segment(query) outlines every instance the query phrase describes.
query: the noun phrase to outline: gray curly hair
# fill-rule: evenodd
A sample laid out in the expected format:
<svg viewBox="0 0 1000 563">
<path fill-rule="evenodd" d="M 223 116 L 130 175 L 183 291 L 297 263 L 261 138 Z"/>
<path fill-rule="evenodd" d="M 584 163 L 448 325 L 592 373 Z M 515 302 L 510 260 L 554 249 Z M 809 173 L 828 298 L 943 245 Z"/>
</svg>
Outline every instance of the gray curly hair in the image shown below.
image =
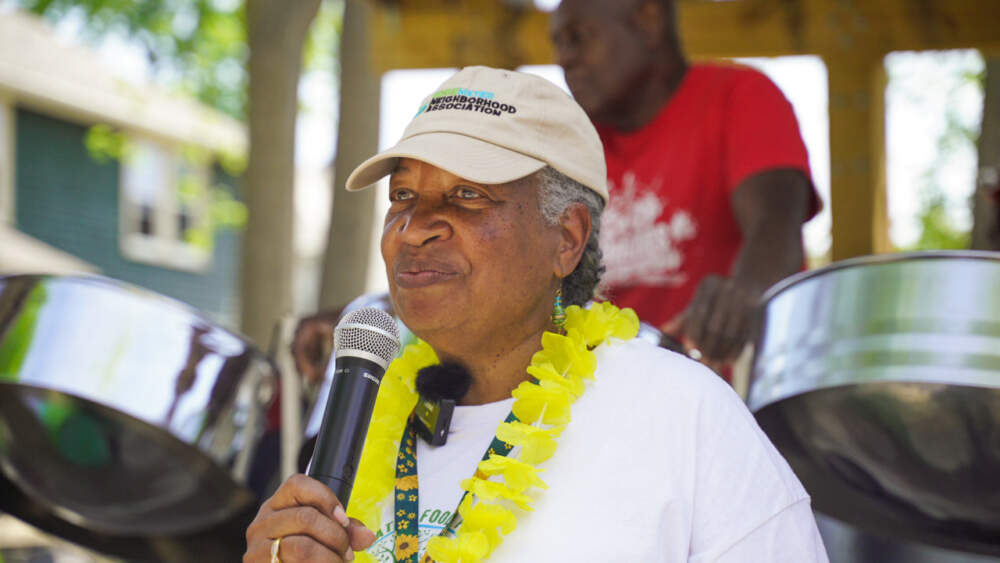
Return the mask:
<svg viewBox="0 0 1000 563">
<path fill-rule="evenodd" d="M 549 166 L 534 174 L 539 190 L 539 202 L 541 214 L 548 225 L 553 226 L 558 224 L 562 215 L 570 205 L 577 203 L 585 205 L 589 212 L 591 221 L 591 232 L 580 261 L 575 270 L 562 281 L 563 297 L 566 305 L 582 305 L 593 298 L 605 268 L 602 263 L 602 251 L 599 246 L 600 218 L 605 205 L 604 201 L 597 193 Z"/>
</svg>

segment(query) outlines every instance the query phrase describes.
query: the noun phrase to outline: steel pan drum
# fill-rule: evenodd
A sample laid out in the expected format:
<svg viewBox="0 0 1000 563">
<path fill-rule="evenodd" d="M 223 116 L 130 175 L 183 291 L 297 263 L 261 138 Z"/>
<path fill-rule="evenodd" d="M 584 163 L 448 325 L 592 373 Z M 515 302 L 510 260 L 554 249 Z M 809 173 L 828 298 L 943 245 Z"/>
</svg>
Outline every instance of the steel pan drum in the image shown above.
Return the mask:
<svg viewBox="0 0 1000 563">
<path fill-rule="evenodd" d="M 256 507 L 257 495 L 244 484 L 251 470 L 254 451 L 264 431 L 264 408 L 272 403 L 277 378 L 266 359 L 240 336 L 221 328 L 188 307 L 162 296 L 103 278 L 86 277 L 13 276 L 0 278 L 0 489 L 0 508 L 65 538 L 111 553 L 145 559 L 236 559 L 243 548 L 242 528 Z"/>
<path fill-rule="evenodd" d="M 982 554 L 1000 555 L 1000 254 L 972 251 L 900 254 L 850 260 L 788 279 L 765 295 L 763 326 L 757 345 L 748 402 L 757 419 L 807 487 L 816 509 L 869 532 Z"/>
</svg>

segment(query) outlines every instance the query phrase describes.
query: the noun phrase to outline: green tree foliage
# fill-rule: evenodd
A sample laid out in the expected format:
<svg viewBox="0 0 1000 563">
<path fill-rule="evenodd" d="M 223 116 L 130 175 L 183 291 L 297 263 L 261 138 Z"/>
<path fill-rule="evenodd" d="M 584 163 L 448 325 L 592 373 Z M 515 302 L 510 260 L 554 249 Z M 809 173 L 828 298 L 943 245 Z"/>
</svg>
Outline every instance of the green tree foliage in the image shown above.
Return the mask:
<svg viewBox="0 0 1000 563">
<path fill-rule="evenodd" d="M 55 23 L 71 17 L 82 18 L 84 34 L 91 40 L 97 42 L 111 34 L 117 34 L 141 45 L 158 80 L 238 119 L 245 120 L 247 96 L 247 64 L 248 51 L 244 0 L 12 0 L 15 5 L 40 15 Z M 323 5 L 312 27 L 305 46 L 305 71 L 336 72 L 337 50 L 342 23 L 343 0 L 327 0 Z"/>
<path fill-rule="evenodd" d="M 343 21 L 344 0 L 325 0 L 311 26 L 304 48 L 304 72 L 328 72 L 335 77 L 339 75 L 339 50 Z"/>
<path fill-rule="evenodd" d="M 956 250 L 969 248 L 971 237 L 971 231 L 957 227 L 949 216 L 947 202 L 943 195 L 939 193 L 934 193 L 926 196 L 922 204 L 919 219 L 921 230 L 920 236 L 916 243 L 906 250 Z"/>
<path fill-rule="evenodd" d="M 947 169 L 950 160 L 963 151 L 975 151 L 979 136 L 979 122 L 969 123 L 958 110 L 964 99 L 959 94 L 960 90 L 971 86 L 981 93 L 985 85 L 985 67 L 981 59 L 972 64 L 953 69 L 945 109 L 945 126 L 937 140 L 937 155 L 922 175 L 922 184 L 920 190 L 921 205 L 918 217 L 921 233 L 916 243 L 904 250 L 949 250 L 969 248 L 971 243 L 971 227 L 960 226 L 955 219 L 955 202 L 950 202 L 941 183 L 939 171 Z M 971 208 L 971 201 L 958 203 Z"/>
<path fill-rule="evenodd" d="M 928 170 L 924 175 L 924 183 L 920 216 L 921 234 L 912 250 L 953 250 L 969 248 L 971 241 L 971 230 L 956 226 L 949 212 L 949 205 L 933 174 Z M 955 96 L 951 95 L 945 111 L 945 129 L 937 140 L 938 156 L 931 166 L 936 168 L 944 165 L 944 161 L 956 152 L 964 149 L 975 150 L 980 133 L 978 124 L 971 125 L 964 122 L 958 115 Z M 973 85 L 982 91 L 985 83 L 985 69 L 975 72 L 964 68 L 956 77 L 956 84 L 952 92 L 963 85 Z"/>
<path fill-rule="evenodd" d="M 121 160 L 125 158 L 130 148 L 127 136 L 105 124 L 99 124 L 89 128 L 84 140 L 84 144 L 91 158 L 100 164 L 104 164 L 113 160 Z"/>
<path fill-rule="evenodd" d="M 157 79 L 190 95 L 215 108 L 240 119 L 245 116 L 247 74 L 245 69 L 248 53 L 244 7 L 242 0 L 14 0 L 16 5 L 56 22 L 72 17 L 82 18 L 84 33 L 96 41 L 110 34 L 118 34 L 142 45 Z"/>
</svg>

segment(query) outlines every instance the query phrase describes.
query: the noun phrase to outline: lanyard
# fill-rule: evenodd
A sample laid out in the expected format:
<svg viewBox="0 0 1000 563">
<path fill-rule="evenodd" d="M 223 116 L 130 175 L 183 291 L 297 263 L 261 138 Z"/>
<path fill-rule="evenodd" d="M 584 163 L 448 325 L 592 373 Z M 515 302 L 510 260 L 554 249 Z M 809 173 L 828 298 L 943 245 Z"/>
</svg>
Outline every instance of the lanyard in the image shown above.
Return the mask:
<svg viewBox="0 0 1000 563">
<path fill-rule="evenodd" d="M 394 553 L 395 563 L 418 563 L 419 539 L 418 529 L 419 497 L 416 452 L 417 436 L 412 416 L 402 437 L 397 458 L 394 498 L 394 512 L 395 532 Z M 494 436 L 482 460 L 488 459 L 490 455 L 507 456 L 514 447 Z M 469 492 L 465 492 L 456 507 L 448 524 L 439 534 L 452 537 L 463 522 L 457 508 Z M 513 422 L 518 421 L 517 417 L 511 412 L 504 422 Z M 420 563 L 434 563 L 430 557 L 426 554 Z"/>
</svg>

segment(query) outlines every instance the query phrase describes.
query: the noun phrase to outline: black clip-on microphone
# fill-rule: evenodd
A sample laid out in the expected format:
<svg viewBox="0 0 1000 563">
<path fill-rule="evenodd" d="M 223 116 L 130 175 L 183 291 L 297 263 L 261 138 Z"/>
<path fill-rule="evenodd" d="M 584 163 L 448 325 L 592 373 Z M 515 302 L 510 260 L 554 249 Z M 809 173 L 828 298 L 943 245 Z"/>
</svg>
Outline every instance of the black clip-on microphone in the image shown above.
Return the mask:
<svg viewBox="0 0 1000 563">
<path fill-rule="evenodd" d="M 468 391 L 471 385 L 471 375 L 463 365 L 453 362 L 446 362 L 441 364 L 424 367 L 417 374 L 415 384 L 419 397 L 414 412 L 415 416 L 413 422 L 418 436 L 431 445 L 440 446 L 446 443 L 453 412 L 457 403 Z"/>
</svg>

